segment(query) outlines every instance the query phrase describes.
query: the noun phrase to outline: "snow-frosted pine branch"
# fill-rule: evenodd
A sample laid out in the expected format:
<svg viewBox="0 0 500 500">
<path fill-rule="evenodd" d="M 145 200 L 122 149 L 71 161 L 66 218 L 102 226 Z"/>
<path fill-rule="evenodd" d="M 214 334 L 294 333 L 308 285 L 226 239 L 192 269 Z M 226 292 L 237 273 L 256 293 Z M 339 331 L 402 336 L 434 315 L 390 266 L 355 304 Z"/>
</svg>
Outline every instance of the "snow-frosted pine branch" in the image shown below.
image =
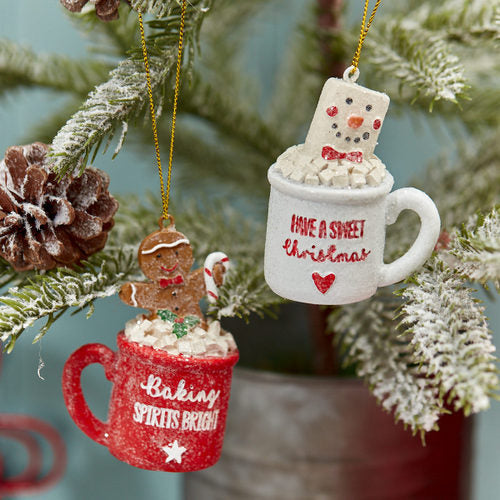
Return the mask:
<svg viewBox="0 0 500 500">
<path fill-rule="evenodd" d="M 495 350 L 484 314 L 484 309 L 472 295 L 473 290 L 465 286 L 464 280 L 438 257 L 434 257 L 424 268 L 412 278 L 408 286 L 400 291 L 404 303 L 401 309 L 401 326 L 404 330 L 403 339 L 410 342 L 413 350 L 412 357 L 419 366 L 419 373 L 438 384 L 440 401 L 449 403 L 456 410 L 462 409 L 466 415 L 488 408 L 490 403 L 490 397 L 498 390 L 499 382 L 493 354 Z"/>
<path fill-rule="evenodd" d="M 412 21 L 402 22 L 398 21 L 387 21 L 376 33 L 366 39 L 366 43 L 369 53 L 369 62 L 372 68 L 372 78 L 383 79 L 393 83 L 394 87 L 403 90 L 410 88 L 414 98 L 423 97 L 433 102 L 441 99 L 456 102 L 458 97 L 464 95 L 467 88 L 463 67 L 447 43 L 438 36 L 421 30 L 420 26 L 412 24 Z"/>
<path fill-rule="evenodd" d="M 232 317 L 236 316 L 247 320 L 253 312 L 262 318 L 265 314 L 273 316 L 278 305 L 282 304 L 284 300 L 273 293 L 267 285 L 264 280 L 263 268 L 260 262 L 256 263 L 248 260 L 240 260 L 235 262 L 235 266 L 229 271 L 224 283 L 220 290 L 219 298 L 217 302 L 209 307 L 209 313 L 213 314 L 219 318 L 224 317 Z"/>
<path fill-rule="evenodd" d="M 444 39 L 469 44 L 477 40 L 490 40 L 494 41 L 500 39 L 500 6 L 490 0 L 452 0 L 438 5 L 434 2 L 425 2 L 412 14 L 412 20 L 417 23 L 423 28 L 439 34 Z"/>
<path fill-rule="evenodd" d="M 52 143 L 51 153 L 53 169 L 62 176 L 71 173 L 76 169 L 83 170 L 91 152 L 95 153 L 106 138 L 110 141 L 117 128 L 140 114 L 148 103 L 147 85 L 142 56 L 139 50 L 121 63 L 110 73 L 110 79 L 91 92 L 79 111 L 73 115 L 58 133 Z M 152 87 L 158 114 L 161 107 L 162 90 L 167 80 L 173 73 L 176 62 L 178 34 L 180 22 L 180 10 L 175 2 L 176 7 L 171 7 L 168 11 L 168 18 L 149 23 L 158 30 L 151 37 L 156 43 L 149 46 L 149 61 Z M 190 46 L 190 55 L 205 14 L 201 9 L 202 5 L 209 4 L 211 0 L 201 0 L 196 8 L 189 9 L 186 14 L 185 37 L 186 44 Z"/>
<path fill-rule="evenodd" d="M 79 168 L 80 172 L 86 167 L 86 163 L 92 150 L 100 145 L 106 136 L 112 135 L 117 128 L 137 115 L 143 110 L 147 100 L 147 90 L 143 64 L 140 59 L 130 58 L 119 64 L 117 68 L 111 72 L 111 79 L 100 85 L 93 91 L 77 113 L 72 116 L 55 137 L 52 143 L 51 154 L 53 161 L 53 169 L 61 175 L 71 174 L 75 169 Z M 173 51 L 168 54 L 168 60 L 157 55 L 150 57 L 152 86 L 157 91 L 159 86 L 163 83 L 174 61 Z"/>
<path fill-rule="evenodd" d="M 40 339 L 54 322 L 70 308 L 75 307 L 79 310 L 89 307 L 89 316 L 93 311 L 92 303 L 97 299 L 113 295 L 119 291 L 121 284 L 138 274 L 138 268 L 135 247 L 127 247 L 123 249 L 113 249 L 93 255 L 81 269 L 74 270 L 63 268 L 41 274 L 35 274 L 19 287 L 12 287 L 5 296 L 0 297 L 0 335 L 0 340 L 7 344 L 7 351 L 12 350 L 18 337 L 23 333 L 25 329 L 33 325 L 38 319 L 46 317 L 48 321 L 35 338 L 35 341 Z"/>
<path fill-rule="evenodd" d="M 452 240 L 450 252 L 457 259 L 453 264 L 453 268 L 469 280 L 476 281 L 484 285 L 491 280 L 498 291 L 500 287 L 500 206 L 496 206 L 487 216 L 477 215 L 473 220 L 459 231 Z"/>
<path fill-rule="evenodd" d="M 409 426 L 414 434 L 418 431 L 429 431 L 435 429 L 440 415 L 446 411 L 439 399 L 439 389 L 436 381 L 431 378 L 426 378 L 419 370 L 412 357 L 412 350 L 408 343 L 401 340 L 393 319 L 394 313 L 400 302 L 387 289 L 381 289 L 376 296 L 360 303 L 347 306 L 333 312 L 329 317 L 329 330 L 335 332 L 335 341 L 339 343 L 344 363 L 354 365 L 358 376 L 363 378 L 377 399 L 387 411 L 394 411 L 396 419 Z"/>
<path fill-rule="evenodd" d="M 153 14 L 158 17 L 162 17 L 166 15 L 172 7 L 179 4 L 180 2 L 176 0 L 130 0 L 130 4 L 134 10 L 143 13 L 149 13 Z"/>
</svg>

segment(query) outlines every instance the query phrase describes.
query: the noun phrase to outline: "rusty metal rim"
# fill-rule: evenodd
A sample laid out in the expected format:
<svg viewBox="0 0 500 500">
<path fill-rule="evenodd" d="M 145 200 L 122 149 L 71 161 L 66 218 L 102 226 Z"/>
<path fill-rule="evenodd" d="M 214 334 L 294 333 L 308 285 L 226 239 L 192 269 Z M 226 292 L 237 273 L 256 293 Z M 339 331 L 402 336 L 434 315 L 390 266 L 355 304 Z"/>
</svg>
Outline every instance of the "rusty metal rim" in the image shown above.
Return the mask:
<svg viewBox="0 0 500 500">
<path fill-rule="evenodd" d="M 309 385 L 312 383 L 316 384 L 320 383 L 326 386 L 359 387 L 365 388 L 362 379 L 355 377 L 337 377 L 314 375 L 300 375 L 280 373 L 263 370 L 252 369 L 248 368 L 236 367 L 234 373 L 237 378 L 256 380 L 262 383 L 275 384 L 280 384 L 287 382 L 292 384 Z"/>
</svg>

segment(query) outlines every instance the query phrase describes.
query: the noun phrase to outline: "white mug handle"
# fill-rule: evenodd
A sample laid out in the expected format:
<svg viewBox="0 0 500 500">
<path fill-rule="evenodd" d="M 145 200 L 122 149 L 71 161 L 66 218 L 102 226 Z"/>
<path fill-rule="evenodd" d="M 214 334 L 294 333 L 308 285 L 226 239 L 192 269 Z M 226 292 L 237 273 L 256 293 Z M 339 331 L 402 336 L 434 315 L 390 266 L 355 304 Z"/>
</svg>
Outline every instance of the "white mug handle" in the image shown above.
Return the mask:
<svg viewBox="0 0 500 500">
<path fill-rule="evenodd" d="M 440 229 L 440 217 L 437 209 L 430 197 L 423 192 L 414 188 L 402 188 L 389 194 L 386 199 L 386 226 L 395 223 L 402 210 L 407 209 L 413 210 L 419 216 L 421 224 L 419 234 L 410 249 L 402 256 L 390 264 L 383 264 L 380 271 L 378 286 L 387 286 L 400 281 L 404 279 L 423 264 L 431 254 L 439 237 Z"/>
</svg>

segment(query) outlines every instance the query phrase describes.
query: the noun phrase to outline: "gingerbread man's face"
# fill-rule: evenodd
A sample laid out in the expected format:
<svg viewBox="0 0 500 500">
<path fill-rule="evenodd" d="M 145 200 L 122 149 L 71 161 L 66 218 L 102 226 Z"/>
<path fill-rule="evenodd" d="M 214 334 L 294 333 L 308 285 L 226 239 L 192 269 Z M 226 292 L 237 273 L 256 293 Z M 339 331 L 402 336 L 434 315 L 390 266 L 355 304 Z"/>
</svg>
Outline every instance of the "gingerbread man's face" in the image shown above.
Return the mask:
<svg viewBox="0 0 500 500">
<path fill-rule="evenodd" d="M 155 282 L 160 282 L 160 280 L 171 279 L 180 275 L 185 278 L 189 273 L 194 261 L 191 247 L 188 240 L 183 234 L 171 229 L 162 229 L 151 234 L 143 240 L 139 249 L 139 264 L 144 274 L 151 280 Z"/>
<path fill-rule="evenodd" d="M 340 152 L 360 152 L 363 156 L 368 158 L 373 154 L 389 103 L 389 97 L 385 94 L 368 89 L 354 83 L 331 77 L 324 85 L 305 143 L 306 147 L 316 156 L 320 155 L 324 147 L 331 147 Z"/>
</svg>

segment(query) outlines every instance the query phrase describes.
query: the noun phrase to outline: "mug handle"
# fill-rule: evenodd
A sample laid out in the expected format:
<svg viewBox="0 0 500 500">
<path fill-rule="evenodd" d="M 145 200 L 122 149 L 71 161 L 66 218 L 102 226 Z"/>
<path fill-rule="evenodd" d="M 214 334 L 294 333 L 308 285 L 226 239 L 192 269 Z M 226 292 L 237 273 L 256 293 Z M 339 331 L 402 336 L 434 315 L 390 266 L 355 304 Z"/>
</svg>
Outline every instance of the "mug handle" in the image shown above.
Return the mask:
<svg viewBox="0 0 500 500">
<path fill-rule="evenodd" d="M 108 423 L 100 420 L 93 415 L 86 402 L 81 387 L 81 374 L 84 368 L 93 363 L 99 363 L 103 365 L 106 378 L 112 382 L 115 362 L 115 353 L 106 346 L 102 344 L 95 343 L 82 346 L 71 355 L 66 362 L 63 370 L 62 385 L 63 394 L 66 406 L 70 415 L 78 427 L 89 437 L 98 443 L 105 446 L 108 436 Z"/>
<path fill-rule="evenodd" d="M 30 481 L 34 482 L 40 474 L 43 467 L 43 453 L 41 445 L 29 431 L 28 429 L 19 429 L 16 427 L 5 426 L 5 417 L 9 418 L 10 415 L 1 414 L 0 417 L 0 436 L 16 441 L 24 447 L 28 460 L 25 469 L 20 473 L 5 480 L 0 470 L 0 493 L 13 493 L 18 490 L 22 490 L 26 482 Z M 9 491 L 5 492 L 5 486 L 9 486 Z"/>
<path fill-rule="evenodd" d="M 28 465 L 24 472 L 3 482 L 0 474 L 0 493 L 5 495 L 39 493 L 55 484 L 63 475 L 66 465 L 66 449 L 63 441 L 57 430 L 50 425 L 38 419 L 26 415 L 8 414 L 1 414 L 0 419 L 0 432 L 6 436 L 20 441 L 28 453 Z M 52 468 L 41 478 L 37 478 L 42 468 L 42 449 L 31 433 L 40 435 L 45 439 L 52 449 Z"/>
<path fill-rule="evenodd" d="M 418 214 L 421 224 L 419 234 L 409 250 L 402 256 L 391 263 L 382 265 L 380 272 L 378 286 L 388 286 L 404 279 L 423 264 L 431 254 L 439 237 L 440 229 L 440 217 L 437 209 L 430 197 L 423 192 L 414 188 L 402 188 L 389 194 L 386 199 L 386 226 L 395 223 L 400 213 L 405 209 L 410 209 Z"/>
</svg>

